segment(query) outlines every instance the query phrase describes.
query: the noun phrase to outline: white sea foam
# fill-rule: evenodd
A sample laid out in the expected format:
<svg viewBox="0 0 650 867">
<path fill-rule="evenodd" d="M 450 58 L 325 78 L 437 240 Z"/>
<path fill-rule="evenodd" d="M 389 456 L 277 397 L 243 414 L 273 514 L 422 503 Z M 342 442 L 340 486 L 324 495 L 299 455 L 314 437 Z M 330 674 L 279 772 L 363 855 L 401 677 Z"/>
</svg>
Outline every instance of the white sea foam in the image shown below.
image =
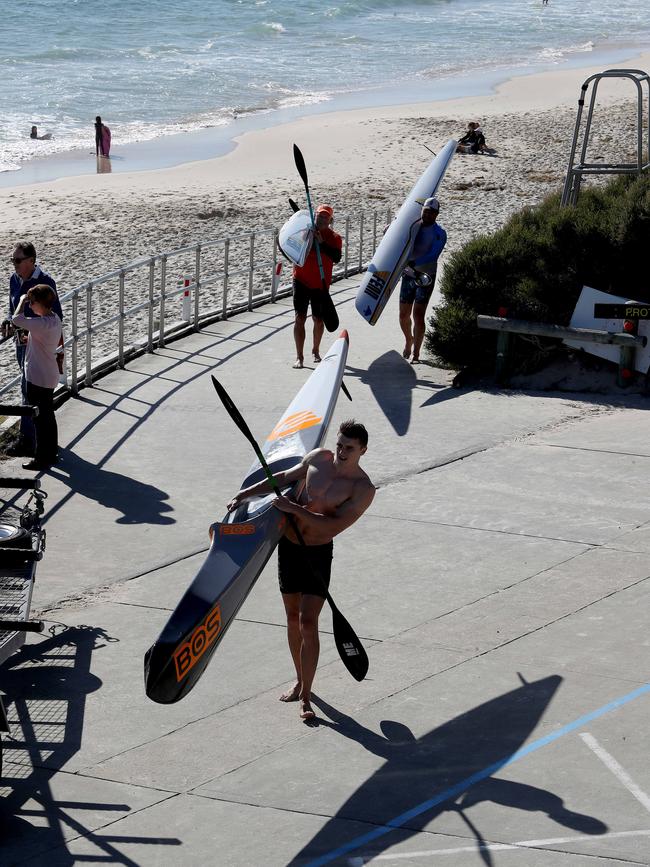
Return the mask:
<svg viewBox="0 0 650 867">
<path fill-rule="evenodd" d="M 328 0 L 301 0 L 299 19 L 289 15 L 282 0 L 258 0 L 254 3 L 210 0 L 154 0 L 138 5 L 126 0 L 93 4 L 93 14 L 81 14 L 82 4 L 69 0 L 39 0 L 36 11 L 29 0 L 14 0 L 12 15 L 3 19 L 4 48 L 0 48 L 0 103 L 11 107 L 0 126 L 0 161 L 11 168 L 38 155 L 47 155 L 74 148 L 94 149 L 93 119 L 98 112 L 112 129 L 114 152 L 121 144 L 231 122 L 235 116 L 323 102 L 340 93 L 364 93 L 383 87 L 401 87 L 407 101 L 411 82 L 447 79 L 473 73 L 478 87 L 487 73 L 577 61 L 613 44 L 604 34 L 616 33 L 617 45 L 650 46 L 650 22 L 639 16 L 639 0 L 618 0 L 616 5 L 592 7 L 579 0 L 563 0 L 542 8 L 536 0 L 399 0 Z M 35 17 L 40 40 L 24 45 L 23 21 Z M 51 142 L 29 140 L 29 127 L 34 123 L 54 136 Z M 67 14 L 74 14 L 74 29 L 65 24 Z"/>
</svg>

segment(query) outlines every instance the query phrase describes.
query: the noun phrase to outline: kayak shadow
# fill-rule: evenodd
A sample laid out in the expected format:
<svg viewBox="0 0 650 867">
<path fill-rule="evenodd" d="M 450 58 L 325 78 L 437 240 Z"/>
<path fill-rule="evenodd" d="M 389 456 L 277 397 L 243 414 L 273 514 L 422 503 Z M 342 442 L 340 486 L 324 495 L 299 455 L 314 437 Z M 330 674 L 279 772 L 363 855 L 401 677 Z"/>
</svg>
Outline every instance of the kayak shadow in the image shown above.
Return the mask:
<svg viewBox="0 0 650 867">
<path fill-rule="evenodd" d="M 346 366 L 345 374 L 357 377 L 362 384 L 368 385 L 375 400 L 398 436 L 404 436 L 408 433 L 411 417 L 412 393 L 419 385 L 437 389 L 446 387 L 438 386 L 427 380 L 418 379 L 415 367 L 407 362 L 396 350 L 390 350 L 372 361 L 367 370 Z"/>
<path fill-rule="evenodd" d="M 350 796 L 337 812 L 290 863 L 294 867 L 311 863 L 345 863 L 352 856 L 369 860 L 431 825 L 434 818 L 447 811 L 458 813 L 471 832 L 484 864 L 493 864 L 489 849 L 481 832 L 468 815 L 469 808 L 488 801 L 513 809 L 543 813 L 559 825 L 589 835 L 604 834 L 609 828 L 600 820 L 568 808 L 559 795 L 527 784 L 493 778 L 494 774 L 509 763 L 537 726 L 562 681 L 561 676 L 553 675 L 518 687 L 464 713 L 417 738 L 407 726 L 397 721 L 385 720 L 380 723 L 381 735 L 368 729 L 314 695 L 313 702 L 329 719 L 319 716 L 320 725 L 331 729 L 385 760 L 384 764 Z M 358 836 L 359 823 L 367 824 L 369 832 Z"/>
</svg>

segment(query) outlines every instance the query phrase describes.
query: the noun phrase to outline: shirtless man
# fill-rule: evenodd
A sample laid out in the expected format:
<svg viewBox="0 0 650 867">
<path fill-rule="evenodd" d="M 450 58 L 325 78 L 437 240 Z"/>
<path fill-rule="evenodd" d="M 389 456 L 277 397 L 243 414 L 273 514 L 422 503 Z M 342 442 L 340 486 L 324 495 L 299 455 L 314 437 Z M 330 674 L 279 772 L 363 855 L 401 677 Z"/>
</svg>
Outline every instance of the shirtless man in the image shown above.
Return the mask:
<svg viewBox="0 0 650 867">
<path fill-rule="evenodd" d="M 336 453 L 321 448 L 308 453 L 297 466 L 274 475 L 278 485 L 282 487 L 305 481 L 296 503 L 283 496 L 277 497 L 272 503 L 277 509 L 294 516 L 308 550 L 301 546 L 289 522 L 278 546 L 278 574 L 287 620 L 288 643 L 296 672 L 296 684 L 279 698 L 283 702 L 299 701 L 300 718 L 308 722 L 316 716 L 311 705 L 311 692 L 319 655 L 318 619 L 325 600 L 325 586 L 329 587 L 334 537 L 352 525 L 368 508 L 375 496 L 375 489 L 367 475 L 359 466 L 359 460 L 367 450 L 368 435 L 364 426 L 352 419 L 340 425 L 336 445 Z M 246 498 L 268 492 L 272 489 L 265 480 L 238 493 L 227 506 L 231 512 Z"/>
</svg>

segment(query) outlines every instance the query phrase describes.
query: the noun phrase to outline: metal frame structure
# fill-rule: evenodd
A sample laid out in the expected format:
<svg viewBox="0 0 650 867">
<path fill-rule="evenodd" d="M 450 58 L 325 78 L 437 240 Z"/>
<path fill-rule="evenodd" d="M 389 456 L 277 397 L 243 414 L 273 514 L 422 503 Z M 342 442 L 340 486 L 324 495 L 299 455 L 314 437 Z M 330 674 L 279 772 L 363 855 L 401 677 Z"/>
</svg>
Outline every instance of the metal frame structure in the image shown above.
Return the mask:
<svg viewBox="0 0 650 867">
<path fill-rule="evenodd" d="M 568 168 L 561 201 L 562 206 L 576 205 L 578 198 L 583 176 L 588 175 L 629 174 L 639 174 L 650 167 L 650 78 L 645 71 L 633 69 L 610 69 L 590 76 L 583 84 L 578 102 L 578 109 Z M 598 88 L 602 80 L 614 78 L 628 79 L 635 85 L 637 93 L 637 128 L 636 163 L 587 163 L 587 152 Z M 588 89 L 593 83 L 584 129 L 582 131 L 582 117 Z M 645 146 L 643 139 L 643 126 L 644 114 L 648 122 Z M 582 139 L 579 160 L 576 164 L 576 154 L 582 132 Z M 647 85 L 647 96 L 645 98 L 643 85 Z M 644 109 L 646 98 L 647 104 Z"/>
</svg>

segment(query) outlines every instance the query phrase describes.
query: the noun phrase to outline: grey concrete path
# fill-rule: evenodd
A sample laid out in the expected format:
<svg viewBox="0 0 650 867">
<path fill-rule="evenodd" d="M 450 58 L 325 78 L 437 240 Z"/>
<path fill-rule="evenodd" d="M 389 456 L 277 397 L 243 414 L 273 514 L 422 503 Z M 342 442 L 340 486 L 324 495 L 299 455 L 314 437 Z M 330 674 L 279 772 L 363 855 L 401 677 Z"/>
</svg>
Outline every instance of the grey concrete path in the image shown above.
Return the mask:
<svg viewBox="0 0 650 867">
<path fill-rule="evenodd" d="M 208 374 L 217 372 L 259 438 L 268 433 L 310 371 L 294 371 L 289 300 L 220 322 L 101 380 L 58 413 L 64 461 L 43 479 L 48 498 L 48 550 L 39 571 L 34 603 L 49 627 L 0 669 L 13 729 L 5 744 L 0 864 L 239 865 L 338 864 L 564 867 L 650 863 L 650 640 L 647 633 L 650 592 L 650 429 L 646 401 L 637 397 L 610 404 L 584 396 L 453 390 L 446 371 L 404 363 L 394 300 L 375 329 L 356 316 L 352 281 L 335 287 L 341 323 L 351 332 L 347 382 L 355 403 L 340 398 L 329 442 L 339 421 L 353 413 L 371 432 L 365 467 L 380 489 L 368 514 L 336 541 L 332 593 L 369 649 L 370 676 L 360 685 L 347 676 L 333 645 L 329 613 L 323 613 L 321 662 L 315 685 L 319 724 L 310 728 L 298 721 L 297 706 L 276 701 L 292 676 L 273 558 L 196 689 L 176 706 L 156 706 L 144 696 L 142 658 L 206 555 L 208 525 L 221 518 L 253 455 L 216 400 Z"/>
</svg>

